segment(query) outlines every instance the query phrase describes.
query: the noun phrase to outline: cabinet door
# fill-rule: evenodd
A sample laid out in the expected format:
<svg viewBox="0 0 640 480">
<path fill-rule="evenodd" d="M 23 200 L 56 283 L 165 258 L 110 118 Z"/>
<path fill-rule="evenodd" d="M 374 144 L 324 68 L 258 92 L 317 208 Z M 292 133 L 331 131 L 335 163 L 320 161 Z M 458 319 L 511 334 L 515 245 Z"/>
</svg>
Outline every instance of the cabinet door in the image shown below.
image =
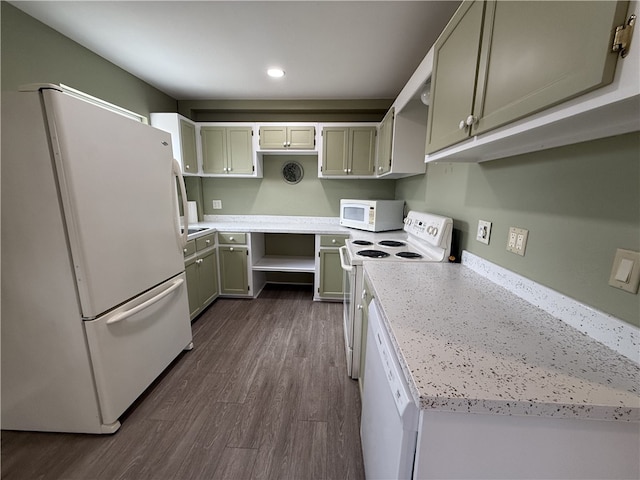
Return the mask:
<svg viewBox="0 0 640 480">
<path fill-rule="evenodd" d="M 200 309 L 199 291 L 198 268 L 195 256 L 189 260 L 185 262 L 185 267 L 187 286 L 188 299 L 190 318 L 193 319 Z"/>
<path fill-rule="evenodd" d="M 198 269 L 199 271 L 199 286 L 198 293 L 200 305 L 206 305 L 215 299 L 218 295 L 217 261 L 217 257 L 215 249 L 212 250 L 199 257 Z"/>
<path fill-rule="evenodd" d="M 349 144 L 348 127 L 327 127 L 323 129 L 323 146 L 322 169 L 323 175 L 343 175 L 347 174 L 348 142 Z"/>
<path fill-rule="evenodd" d="M 434 58 L 431 85 L 431 105 L 428 112 L 428 119 L 426 152 L 431 153 L 468 138 L 468 128 L 460 128 L 460 122 L 465 121 L 472 112 L 482 26 L 483 14 L 485 4 L 480 0 L 464 2 L 455 14 L 434 45 Z M 516 57 L 519 52 L 516 45 L 510 42 Z M 528 21 L 524 18 L 518 25 Z M 540 2 L 545 5 L 551 2 Z"/>
<path fill-rule="evenodd" d="M 226 173 L 227 165 L 227 146 L 226 129 L 223 127 L 210 127 L 201 127 L 202 156 L 203 164 L 203 173 L 218 174 L 222 174 Z"/>
<path fill-rule="evenodd" d="M 227 127 L 227 173 L 236 174 L 253 174 L 253 169 L 252 131 L 252 127 Z"/>
<path fill-rule="evenodd" d="M 376 131 L 375 127 L 351 127 L 349 133 L 350 140 L 349 145 L 349 157 L 351 161 L 350 173 L 354 175 L 374 175 L 375 171 L 375 149 Z"/>
<path fill-rule="evenodd" d="M 265 126 L 260 127 L 259 140 L 260 149 L 285 149 L 287 144 L 287 130 L 285 126 Z"/>
<path fill-rule="evenodd" d="M 389 172 L 391 168 L 392 156 L 393 134 L 394 116 L 395 118 L 394 110 L 392 107 L 384 117 L 380 125 L 380 129 L 378 141 L 378 151 L 376 161 L 376 173 L 379 175 Z"/>
<path fill-rule="evenodd" d="M 180 119 L 179 122 L 181 145 L 183 168 L 184 173 L 191 173 L 196 174 L 198 173 L 196 149 L 196 139 L 195 126 L 192 124 Z"/>
<path fill-rule="evenodd" d="M 248 295 L 247 248 L 239 247 L 225 247 L 219 247 L 220 273 L 220 290 L 222 294 L 237 295 Z"/>
<path fill-rule="evenodd" d="M 287 127 L 287 144 L 290 149 L 315 149 L 315 127 L 311 126 L 297 126 L 295 127 Z"/>
<path fill-rule="evenodd" d="M 472 134 L 482 133 L 554 105 L 570 98 L 610 83 L 613 79 L 618 54 L 611 52 L 612 34 L 616 25 L 624 23 L 628 2 L 598 1 L 564 1 L 542 2 L 535 1 L 499 2 L 487 2 L 474 112 L 478 122 L 472 127 Z"/>
<path fill-rule="evenodd" d="M 326 298 L 343 298 L 343 271 L 340 262 L 339 251 L 336 249 L 320 249 L 319 253 L 320 259 L 320 267 L 319 296 Z"/>
</svg>

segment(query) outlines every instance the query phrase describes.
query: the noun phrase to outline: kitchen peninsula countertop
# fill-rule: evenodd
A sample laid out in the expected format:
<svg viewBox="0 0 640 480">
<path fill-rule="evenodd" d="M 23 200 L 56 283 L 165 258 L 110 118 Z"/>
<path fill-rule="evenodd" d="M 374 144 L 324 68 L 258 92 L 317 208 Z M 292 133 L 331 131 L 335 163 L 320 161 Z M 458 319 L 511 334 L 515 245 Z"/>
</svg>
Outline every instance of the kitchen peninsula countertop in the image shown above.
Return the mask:
<svg viewBox="0 0 640 480">
<path fill-rule="evenodd" d="M 463 265 L 397 262 L 365 262 L 365 274 L 369 279 L 380 309 L 383 323 L 389 332 L 414 399 L 421 409 L 494 414 L 629 421 L 640 422 L 640 367 L 632 361 Z"/>
<path fill-rule="evenodd" d="M 267 215 L 205 215 L 204 221 L 190 226 L 213 228 L 218 231 L 237 232 L 247 232 L 311 234 L 335 234 L 350 235 L 354 230 L 340 226 L 338 217 L 281 216 Z"/>
</svg>

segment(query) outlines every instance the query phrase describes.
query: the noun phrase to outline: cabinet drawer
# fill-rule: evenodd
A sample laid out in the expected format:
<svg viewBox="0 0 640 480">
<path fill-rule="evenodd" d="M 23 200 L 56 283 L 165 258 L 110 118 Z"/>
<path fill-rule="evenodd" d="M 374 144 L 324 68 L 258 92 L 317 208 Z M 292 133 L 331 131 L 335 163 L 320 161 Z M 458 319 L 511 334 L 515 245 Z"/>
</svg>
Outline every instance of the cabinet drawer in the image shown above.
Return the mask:
<svg viewBox="0 0 640 480">
<path fill-rule="evenodd" d="M 196 247 L 195 240 L 191 240 L 186 243 L 186 245 L 183 250 L 184 257 L 187 257 L 194 254 L 196 250 Z"/>
<path fill-rule="evenodd" d="M 219 232 L 219 244 L 239 244 L 243 245 L 246 244 L 246 233 L 231 233 L 227 232 L 225 233 Z"/>
<path fill-rule="evenodd" d="M 339 247 L 344 245 L 345 241 L 348 237 L 348 235 L 320 235 L 320 245 L 323 247 Z"/>
<path fill-rule="evenodd" d="M 215 245 L 215 233 L 212 233 L 195 239 L 196 245 L 196 251 L 200 251 L 204 249 Z"/>
</svg>

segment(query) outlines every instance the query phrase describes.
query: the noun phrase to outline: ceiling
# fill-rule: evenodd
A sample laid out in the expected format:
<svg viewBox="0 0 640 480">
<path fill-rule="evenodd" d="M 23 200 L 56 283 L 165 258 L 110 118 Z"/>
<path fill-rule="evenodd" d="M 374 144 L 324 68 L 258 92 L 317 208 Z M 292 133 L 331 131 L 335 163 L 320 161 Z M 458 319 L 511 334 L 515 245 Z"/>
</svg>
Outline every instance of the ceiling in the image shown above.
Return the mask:
<svg viewBox="0 0 640 480">
<path fill-rule="evenodd" d="M 216 99 L 269 100 L 296 99 L 320 100 L 387 99 L 395 98 L 424 57 L 458 5 L 459 1 L 234 1 L 10 1 L 14 6 L 178 100 Z M 287 73 L 278 80 L 266 76 L 267 67 L 281 66 Z"/>
</svg>

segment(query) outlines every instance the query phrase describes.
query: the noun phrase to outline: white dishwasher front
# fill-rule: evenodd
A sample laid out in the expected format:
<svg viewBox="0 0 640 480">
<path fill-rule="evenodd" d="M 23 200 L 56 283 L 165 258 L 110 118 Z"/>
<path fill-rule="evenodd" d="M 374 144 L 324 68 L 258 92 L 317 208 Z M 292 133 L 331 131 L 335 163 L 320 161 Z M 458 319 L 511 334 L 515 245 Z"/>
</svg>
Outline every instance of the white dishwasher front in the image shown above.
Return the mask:
<svg viewBox="0 0 640 480">
<path fill-rule="evenodd" d="M 380 315 L 375 300 L 370 303 L 365 366 L 366 383 L 363 390 L 361 424 L 361 438 L 366 478 L 370 480 L 375 479 L 411 479 L 413 470 L 418 426 L 419 410 L 413 400 L 387 333 L 381 322 Z"/>
</svg>

